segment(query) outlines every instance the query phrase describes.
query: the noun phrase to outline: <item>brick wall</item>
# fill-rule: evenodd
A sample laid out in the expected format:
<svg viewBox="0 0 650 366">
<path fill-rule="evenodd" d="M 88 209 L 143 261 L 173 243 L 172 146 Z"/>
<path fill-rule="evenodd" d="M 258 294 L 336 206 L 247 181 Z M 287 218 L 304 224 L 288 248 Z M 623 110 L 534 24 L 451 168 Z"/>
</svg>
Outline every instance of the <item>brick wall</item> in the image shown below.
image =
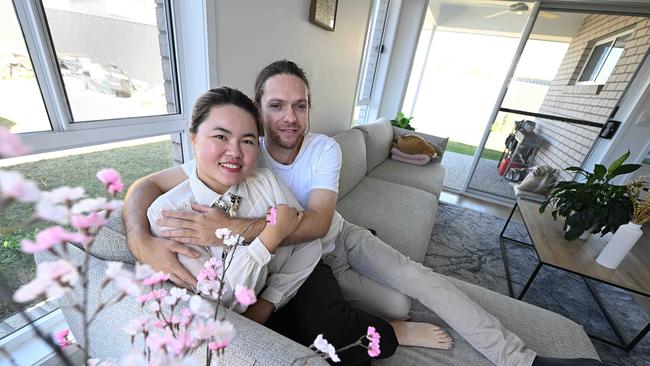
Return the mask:
<svg viewBox="0 0 650 366">
<path fill-rule="evenodd" d="M 587 16 L 581 28 L 571 43 L 540 109 L 540 113 L 596 122 L 605 123 L 650 47 L 650 22 L 647 18 L 598 14 Z M 599 129 L 542 119 L 536 119 L 538 126 L 536 131 L 542 135 L 545 141 L 535 159 L 535 164 L 545 164 L 561 169 L 571 166 L 580 166 L 596 140 Z M 593 85 L 575 84 L 596 42 L 626 30 L 633 30 L 632 35 L 625 45 L 625 49 L 606 85 Z M 562 178 L 571 179 L 572 175 L 562 172 Z"/>
</svg>

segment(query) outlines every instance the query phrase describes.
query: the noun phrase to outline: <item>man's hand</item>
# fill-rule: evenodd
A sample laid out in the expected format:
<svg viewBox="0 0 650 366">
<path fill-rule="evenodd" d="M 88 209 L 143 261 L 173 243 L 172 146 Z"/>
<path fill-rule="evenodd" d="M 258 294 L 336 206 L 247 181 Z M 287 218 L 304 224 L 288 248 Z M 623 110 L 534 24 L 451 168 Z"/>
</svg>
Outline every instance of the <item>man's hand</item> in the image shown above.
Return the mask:
<svg viewBox="0 0 650 366">
<path fill-rule="evenodd" d="M 262 298 L 258 298 L 256 302 L 248 307 L 246 311 L 242 315 L 260 324 L 265 324 L 270 317 L 274 309 L 274 305 L 270 302 Z"/>
<path fill-rule="evenodd" d="M 161 231 L 161 236 L 184 244 L 207 245 L 217 246 L 222 244 L 221 240 L 216 237 L 215 230 L 224 227 L 228 227 L 230 217 L 220 209 L 212 208 L 207 206 L 196 204 L 192 204 L 193 212 L 165 210 L 162 213 L 163 218 L 156 221 L 159 226 L 175 228 Z"/>
<path fill-rule="evenodd" d="M 133 254 L 140 263 L 148 264 L 156 271 L 161 271 L 170 274 L 170 279 L 178 286 L 190 289 L 196 288 L 196 279 L 178 260 L 177 255 L 185 255 L 191 258 L 197 258 L 199 253 L 187 246 L 170 240 L 149 236 L 148 240 L 143 238 L 139 241 L 139 245 L 132 247 L 135 249 Z"/>
</svg>

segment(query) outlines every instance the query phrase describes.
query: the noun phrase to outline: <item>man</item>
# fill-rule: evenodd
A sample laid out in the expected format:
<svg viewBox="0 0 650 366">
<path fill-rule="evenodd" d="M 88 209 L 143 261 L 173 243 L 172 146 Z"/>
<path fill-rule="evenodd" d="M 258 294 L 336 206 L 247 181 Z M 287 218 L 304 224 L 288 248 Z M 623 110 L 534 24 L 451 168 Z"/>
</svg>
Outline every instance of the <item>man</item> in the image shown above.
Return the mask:
<svg viewBox="0 0 650 366">
<path fill-rule="evenodd" d="M 503 328 L 499 321 L 481 308 L 443 277 L 418 263 L 411 261 L 375 237 L 367 230 L 344 221 L 335 209 L 341 159 L 340 148 L 333 140 L 322 135 L 308 133 L 308 115 L 310 106 L 309 83 L 302 70 L 291 61 L 278 61 L 264 68 L 258 76 L 255 89 L 255 99 L 261 114 L 266 135 L 262 141 L 261 163 L 275 173 L 288 187 L 306 209 L 302 224 L 284 243 L 297 243 L 322 237 L 325 266 L 321 263 L 299 291 L 291 306 L 275 313 L 268 323 L 275 329 L 289 316 L 303 329 L 278 329 L 304 344 L 310 344 L 304 337 L 324 326 L 332 336 L 351 330 L 345 326 L 355 317 L 345 301 L 336 302 L 339 307 L 321 306 L 331 296 L 342 297 L 340 285 L 347 296 L 354 295 L 359 305 L 390 319 L 408 315 L 411 296 L 434 311 L 491 361 L 499 365 L 565 365 L 563 360 L 539 358 L 515 335 Z M 125 210 L 130 247 L 138 259 L 159 269 L 171 272 L 175 281 L 189 285 L 195 280 L 176 262 L 175 253 L 193 255 L 187 249 L 177 243 L 152 238 L 147 231 L 148 225 L 140 210 L 159 194 L 186 179 L 183 169 L 176 167 L 146 178 L 129 189 Z M 217 211 L 206 207 L 193 206 L 198 213 L 167 212 L 158 225 L 177 228 L 163 234 L 182 244 L 218 244 L 212 233 L 219 227 L 241 228 L 251 221 L 227 218 Z M 438 348 L 451 347 L 450 340 L 444 332 L 428 324 L 393 322 L 393 329 L 402 343 Z M 263 323 L 270 309 L 268 303 L 262 300 L 246 315 Z M 570 360 L 572 365 L 588 365 L 591 360 Z M 254 236 L 262 230 L 264 223 L 252 230 Z M 342 320 L 337 329 L 332 328 L 330 323 Z M 375 307 L 378 299 L 387 306 Z M 372 321 L 372 316 L 363 312 L 365 318 Z"/>
</svg>

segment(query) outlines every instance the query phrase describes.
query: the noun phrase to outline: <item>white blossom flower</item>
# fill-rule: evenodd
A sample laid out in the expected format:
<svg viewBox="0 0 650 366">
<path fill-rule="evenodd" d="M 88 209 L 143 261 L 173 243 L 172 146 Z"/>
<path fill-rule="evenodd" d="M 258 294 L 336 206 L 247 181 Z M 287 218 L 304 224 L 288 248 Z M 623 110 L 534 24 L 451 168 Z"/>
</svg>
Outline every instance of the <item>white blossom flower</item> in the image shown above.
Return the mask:
<svg viewBox="0 0 650 366">
<path fill-rule="evenodd" d="M 70 214 L 69 210 L 66 206 L 58 204 L 54 204 L 45 200 L 40 200 L 36 205 L 36 216 L 42 219 L 47 221 L 51 221 L 63 225 L 67 225 L 69 222 Z"/>
<path fill-rule="evenodd" d="M 97 198 L 89 198 L 83 199 L 77 202 L 72 206 L 71 210 L 72 214 L 77 214 L 95 212 L 105 209 L 104 208 L 107 204 L 107 199 L 103 197 Z"/>
<path fill-rule="evenodd" d="M 42 199 L 52 204 L 57 204 L 76 201 L 84 197 L 85 191 L 83 187 L 72 187 L 63 186 L 55 189 L 49 192 L 42 192 Z"/>
<path fill-rule="evenodd" d="M 231 230 L 227 228 L 218 228 L 215 232 L 215 234 L 217 238 L 222 239 L 226 237 L 229 237 L 231 233 Z"/>
<path fill-rule="evenodd" d="M 200 296 L 198 295 L 194 295 L 190 297 L 189 303 L 189 307 L 193 314 L 206 318 L 211 316 L 213 314 L 213 310 L 209 303 Z"/>
<path fill-rule="evenodd" d="M 38 200 L 41 193 L 36 185 L 33 181 L 25 179 L 20 173 L 12 171 L 0 171 L 0 191 L 3 196 L 12 198 L 22 202 L 34 202 Z"/>
<path fill-rule="evenodd" d="M 149 265 L 144 264 L 136 263 L 135 270 L 135 279 L 138 280 L 143 280 L 152 276 L 156 273 Z"/>
</svg>

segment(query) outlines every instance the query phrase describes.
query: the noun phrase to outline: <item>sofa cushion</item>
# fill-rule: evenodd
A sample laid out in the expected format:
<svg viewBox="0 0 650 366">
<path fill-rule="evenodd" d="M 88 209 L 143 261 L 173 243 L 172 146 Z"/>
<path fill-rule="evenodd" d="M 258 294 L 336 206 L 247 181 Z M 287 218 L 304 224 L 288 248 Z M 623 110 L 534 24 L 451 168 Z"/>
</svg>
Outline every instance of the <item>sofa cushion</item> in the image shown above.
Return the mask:
<svg viewBox="0 0 650 366">
<path fill-rule="evenodd" d="M 420 189 L 433 194 L 437 197 L 440 196 L 445 175 L 445 168 L 441 163 L 431 162 L 428 164 L 421 166 L 405 163 L 391 159 L 387 159 L 368 174 L 371 177 L 404 185 Z"/>
<path fill-rule="evenodd" d="M 366 146 L 367 166 L 367 171 L 369 172 L 386 159 L 388 158 L 390 149 L 393 142 L 393 129 L 389 120 L 382 118 L 374 122 L 366 125 L 355 127 L 357 129 L 363 132 Z"/>
<path fill-rule="evenodd" d="M 366 155 L 364 138 L 361 132 L 354 129 L 352 129 L 332 137 L 340 144 L 342 156 L 342 162 L 339 180 L 338 200 L 342 198 L 360 182 L 366 174 Z"/>
<path fill-rule="evenodd" d="M 436 136 L 430 135 L 415 131 L 408 130 L 396 127 L 392 127 L 393 129 L 394 139 L 396 139 L 400 136 L 404 134 L 415 134 L 423 138 L 429 142 L 435 145 L 441 149 L 443 152 L 431 160 L 437 162 L 443 161 L 442 160 L 449 138 L 444 138 Z"/>
<path fill-rule="evenodd" d="M 422 262 L 429 242 L 438 204 L 437 198 L 430 193 L 414 188 L 373 178 L 366 177 L 343 199 L 337 203 L 337 210 L 346 220 L 363 227 L 376 230 L 378 237 L 403 254 L 418 262 Z"/>
</svg>

